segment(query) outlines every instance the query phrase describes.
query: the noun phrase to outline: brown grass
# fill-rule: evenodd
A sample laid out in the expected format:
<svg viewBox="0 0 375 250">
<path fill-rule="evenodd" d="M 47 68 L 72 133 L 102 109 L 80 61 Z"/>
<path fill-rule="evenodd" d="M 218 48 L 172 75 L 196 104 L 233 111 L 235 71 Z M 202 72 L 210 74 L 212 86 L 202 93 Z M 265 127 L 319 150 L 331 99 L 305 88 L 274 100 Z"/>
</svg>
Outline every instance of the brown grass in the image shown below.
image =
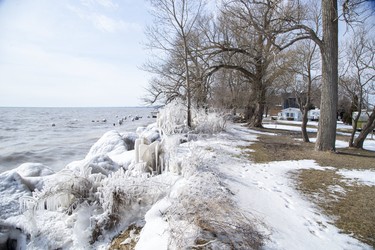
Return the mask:
<svg viewBox="0 0 375 250">
<path fill-rule="evenodd" d="M 130 250 L 134 249 L 138 241 L 138 237 L 132 237 L 130 243 L 126 244 L 120 244 L 123 242 L 128 238 L 129 238 L 131 234 L 139 235 L 142 228 L 132 224 L 124 231 L 113 239 L 109 248 L 109 249 L 118 250 Z"/>
<path fill-rule="evenodd" d="M 375 187 L 356 184 L 349 185 L 341 175 L 337 173 L 337 169 L 375 169 L 375 152 L 348 148 L 338 149 L 336 153 L 330 152 L 322 152 L 314 151 L 314 143 L 304 143 L 295 139 L 301 138 L 300 133 L 287 131 L 265 129 L 262 131 L 277 133 L 275 136 L 261 135 L 257 138 L 260 140 L 248 147 L 256 152 L 243 151 L 254 161 L 260 163 L 284 160 L 295 160 L 310 159 L 314 160 L 321 166 L 329 166 L 337 168 L 332 170 L 317 170 L 309 169 L 297 171 L 292 175 L 296 182 L 296 188 L 315 204 L 322 209 L 322 211 L 333 219 L 335 224 L 343 233 L 352 234 L 356 238 L 366 243 L 375 247 Z M 349 140 L 344 136 L 339 136 L 339 140 Z"/>
<path fill-rule="evenodd" d="M 353 169 L 375 169 L 375 152 L 351 148 L 338 148 L 336 153 L 330 152 L 319 152 L 314 150 L 314 143 L 305 143 L 296 139 L 301 139 L 300 133 L 296 132 L 266 129 L 261 129 L 264 131 L 277 133 L 277 135 L 260 135 L 257 142 L 247 148 L 256 151 L 248 153 L 248 155 L 254 162 L 261 163 L 273 161 L 294 160 L 311 159 L 316 161 L 320 166 L 330 166 L 338 168 Z M 339 139 L 344 140 L 348 140 L 348 138 L 340 136 Z"/>
</svg>

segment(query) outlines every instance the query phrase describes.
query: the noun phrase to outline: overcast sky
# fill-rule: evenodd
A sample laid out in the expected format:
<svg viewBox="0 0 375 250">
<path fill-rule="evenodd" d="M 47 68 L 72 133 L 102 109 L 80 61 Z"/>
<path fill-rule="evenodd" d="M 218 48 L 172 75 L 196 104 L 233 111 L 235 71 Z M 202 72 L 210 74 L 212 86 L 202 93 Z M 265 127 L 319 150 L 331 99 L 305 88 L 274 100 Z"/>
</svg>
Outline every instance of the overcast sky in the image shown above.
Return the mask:
<svg viewBox="0 0 375 250">
<path fill-rule="evenodd" d="M 135 106 L 142 105 L 141 97 L 145 94 L 144 89 L 149 78 L 148 74 L 138 69 L 146 60 L 148 51 L 144 49 L 144 29 L 151 19 L 147 11 L 145 0 L 0 0 L 0 106 Z"/>
</svg>

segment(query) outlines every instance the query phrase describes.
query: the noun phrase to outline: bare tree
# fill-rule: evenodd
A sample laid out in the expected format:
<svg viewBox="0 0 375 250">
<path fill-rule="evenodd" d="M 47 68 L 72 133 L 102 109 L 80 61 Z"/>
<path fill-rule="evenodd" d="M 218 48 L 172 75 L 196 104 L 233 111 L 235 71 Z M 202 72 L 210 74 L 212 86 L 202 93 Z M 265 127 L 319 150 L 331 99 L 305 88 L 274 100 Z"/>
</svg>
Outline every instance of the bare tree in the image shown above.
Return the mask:
<svg viewBox="0 0 375 250">
<path fill-rule="evenodd" d="M 308 17 L 309 4 L 305 2 L 295 1 L 289 1 L 281 3 L 279 7 L 280 25 L 277 30 L 271 31 L 274 33 L 284 34 L 283 38 L 287 40 L 282 45 L 278 45 L 279 49 L 283 49 L 301 40 L 310 39 L 314 41 L 320 49 L 322 62 L 322 75 L 321 102 L 320 106 L 321 110 L 319 121 L 317 140 L 314 148 L 319 151 L 335 151 L 337 116 L 338 88 L 338 17 L 337 0 L 321 0 L 322 31 L 322 38 L 314 29 L 315 25 L 312 19 Z M 279 43 L 276 39 L 275 44 Z"/>
<path fill-rule="evenodd" d="M 363 29 L 359 29 L 358 35 L 354 36 L 351 46 L 349 46 L 352 55 L 353 56 L 351 62 L 353 64 L 352 69 L 353 73 L 355 73 L 356 79 L 360 92 L 361 93 L 365 92 L 365 95 L 368 97 L 369 94 L 375 94 L 375 42 L 374 37 L 370 32 Z M 366 107 L 374 106 L 368 120 L 364 127 L 362 129 L 358 137 L 353 141 L 353 147 L 359 148 L 363 148 L 363 144 L 367 136 L 370 132 L 374 130 L 375 126 L 375 103 L 369 103 L 367 98 Z"/>
<path fill-rule="evenodd" d="M 351 26 L 354 22 L 354 24 L 359 23 L 363 23 L 367 20 L 372 16 L 374 15 L 375 11 L 375 4 L 373 0 L 341 0 L 342 8 L 342 15 L 345 22 Z"/>
<path fill-rule="evenodd" d="M 228 69 L 240 72 L 250 85 L 248 99 L 246 116 L 249 120 L 249 125 L 255 127 L 262 127 L 262 122 L 266 104 L 267 94 L 274 81 L 283 74 L 285 68 L 281 67 L 283 59 L 280 55 L 280 49 L 274 45 L 275 35 L 263 33 L 266 30 L 270 30 L 272 25 L 279 25 L 273 22 L 278 14 L 275 7 L 277 1 L 235 0 L 233 1 L 224 1 L 221 15 L 219 20 L 219 24 L 215 29 L 211 29 L 212 33 L 207 36 L 211 43 L 211 54 L 217 55 L 211 59 L 211 74 L 222 69 Z"/>
<path fill-rule="evenodd" d="M 367 122 L 356 139 L 355 140 L 353 146 L 356 148 L 363 148 L 363 146 L 364 142 L 370 132 L 371 133 L 375 128 L 375 105 L 374 105 L 371 113 Z"/>
<path fill-rule="evenodd" d="M 185 96 L 187 104 L 187 126 L 191 127 L 192 84 L 191 79 L 191 56 L 192 50 L 189 43 L 200 16 L 203 10 L 203 0 L 190 1 L 186 0 L 149 0 L 152 7 L 151 13 L 154 18 L 153 26 L 149 27 L 147 34 L 149 41 L 148 45 L 151 49 L 160 51 L 159 57 L 162 65 L 168 68 L 162 67 L 159 70 L 158 67 L 151 67 L 151 71 L 157 69 L 156 72 L 162 77 L 150 83 L 149 92 L 154 93 L 153 99 L 158 98 L 163 91 L 162 84 L 158 86 L 165 78 L 169 78 L 169 83 L 174 83 L 174 91 L 181 93 L 177 90 L 182 86 L 185 91 Z M 177 63 L 179 66 L 183 66 L 183 72 L 180 72 L 181 68 L 177 66 L 178 72 L 170 72 L 168 67 L 173 62 Z M 169 84 L 167 90 L 173 89 L 173 84 Z M 185 80 L 181 85 L 181 79 Z M 147 69 L 150 69 L 150 63 Z M 176 67 L 171 68 L 176 70 Z"/>
<path fill-rule="evenodd" d="M 307 39 L 312 39 L 318 46 L 321 52 L 322 64 L 322 82 L 321 111 L 319 123 L 318 134 L 315 149 L 321 151 L 334 151 L 336 137 L 338 90 L 338 22 L 339 18 L 338 13 L 338 4 L 337 0 L 321 0 L 322 28 L 323 33 L 321 38 L 312 28 L 310 24 L 303 18 L 303 15 L 287 14 L 291 12 L 286 11 L 283 19 L 287 23 L 282 28 L 284 33 L 292 35 L 289 42 L 286 46 L 300 40 Z M 369 8 L 363 8 L 364 4 L 373 2 L 369 0 L 342 0 L 343 16 L 345 21 L 350 25 L 355 21 L 359 22 L 363 22 L 374 12 Z M 297 5 L 303 7 L 300 1 L 288 1 L 286 5 Z"/>
<path fill-rule="evenodd" d="M 296 58 L 295 62 L 293 66 L 292 71 L 302 78 L 301 81 L 296 81 L 294 88 L 302 115 L 302 120 L 301 127 L 302 137 L 304 142 L 309 142 L 309 139 L 307 131 L 308 116 L 308 112 L 310 109 L 312 104 L 313 84 L 315 82 L 321 77 L 319 70 L 320 70 L 320 59 L 317 53 L 317 45 L 313 42 L 309 40 L 305 40 L 298 44 L 294 54 L 295 54 Z"/>
<path fill-rule="evenodd" d="M 212 98 L 211 102 L 213 102 L 215 106 L 220 108 L 231 109 L 235 115 L 238 108 L 244 108 L 247 104 L 247 95 L 250 93 L 249 86 L 250 85 L 247 80 L 240 72 L 226 69 L 221 70 L 213 75 L 214 83 L 212 87 Z"/>
<path fill-rule="evenodd" d="M 362 109 L 368 105 L 365 102 L 370 91 L 374 88 L 375 72 L 374 63 L 375 65 L 375 49 L 373 37 L 369 36 L 370 32 L 362 26 L 355 29 L 349 42 L 346 47 L 346 53 L 344 58 L 346 62 L 344 76 L 340 82 L 348 96 L 351 98 L 353 104 L 356 104 L 355 108 L 358 114 L 353 117 L 353 128 L 349 142 L 349 147 L 353 147 L 354 145 L 355 134 L 357 129 L 357 124 L 362 114 Z"/>
</svg>

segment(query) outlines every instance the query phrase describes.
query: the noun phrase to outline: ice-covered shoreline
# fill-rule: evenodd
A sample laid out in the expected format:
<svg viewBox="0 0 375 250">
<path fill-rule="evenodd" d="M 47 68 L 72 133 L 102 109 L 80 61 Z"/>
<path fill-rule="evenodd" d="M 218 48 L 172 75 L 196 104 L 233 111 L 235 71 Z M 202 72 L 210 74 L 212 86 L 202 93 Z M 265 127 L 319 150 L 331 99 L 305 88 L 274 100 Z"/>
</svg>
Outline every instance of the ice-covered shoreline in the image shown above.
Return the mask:
<svg viewBox="0 0 375 250">
<path fill-rule="evenodd" d="M 290 180 L 289 172 L 301 169 L 324 169 L 311 160 L 275 162 L 264 164 L 255 164 L 242 155 L 244 147 L 256 141 L 260 132 L 251 130 L 239 124 L 226 123 L 221 117 L 213 114 L 205 115 L 194 133 L 187 132 L 182 119 L 171 121 L 172 117 L 178 118 L 177 113 L 167 118 L 162 112 L 157 122 L 146 127 L 140 127 L 134 132 L 121 133 L 110 131 L 104 134 L 92 147 L 84 159 L 68 164 L 65 169 L 55 173 L 42 164 L 27 164 L 0 174 L 0 210 L 4 212 L 0 216 L 0 248 L 6 244 L 17 244 L 22 249 L 108 249 L 111 240 L 132 225 L 142 229 L 137 234 L 133 229 L 121 244 L 129 244 L 136 241 L 135 249 L 176 249 L 209 246 L 218 249 L 240 248 L 248 246 L 269 249 L 371 249 L 371 247 L 358 241 L 349 235 L 343 234 L 317 208 L 298 193 Z M 356 174 L 350 178 L 360 178 L 360 173 L 349 172 Z M 342 172 L 346 176 L 350 177 L 347 172 Z M 365 185 L 373 185 L 372 181 Z"/>
<path fill-rule="evenodd" d="M 134 132 L 128 132 L 121 134 L 114 130 L 109 131 L 102 136 L 91 148 L 84 159 L 77 161 L 73 161 L 61 170 L 56 172 L 44 165 L 39 163 L 25 163 L 16 168 L 4 172 L 0 174 L 0 211 L 3 211 L 0 215 L 0 246 L 17 241 L 21 249 L 26 249 L 26 237 L 25 232 L 33 238 L 32 234 L 38 234 L 33 230 L 37 229 L 37 225 L 30 225 L 29 220 L 32 216 L 38 217 L 37 213 L 51 213 L 55 211 L 60 212 L 72 201 L 68 196 L 63 199 L 61 197 L 54 197 L 55 193 L 65 193 L 61 190 L 68 187 L 53 188 L 68 184 L 71 185 L 85 185 L 80 182 L 75 182 L 75 179 L 91 178 L 93 183 L 101 181 L 112 173 L 117 171 L 121 168 L 126 170 L 134 160 L 135 156 L 134 148 L 135 140 L 142 135 L 142 137 L 151 142 L 159 139 L 159 135 L 154 123 L 147 128 L 141 127 L 137 130 L 142 131 L 139 135 Z M 38 201 L 42 195 L 51 196 L 44 200 Z M 59 242 L 55 245 L 48 245 L 48 247 L 59 248 Z M 46 188 L 50 188 L 49 193 L 46 194 Z M 35 245 L 30 247 L 39 248 Z M 62 213 L 60 216 L 65 217 Z M 79 189 L 84 187 L 76 187 Z"/>
<path fill-rule="evenodd" d="M 154 123 L 146 127 L 138 127 L 135 132 L 120 133 L 114 130 L 106 133 L 93 145 L 84 159 L 70 163 L 60 171 L 56 172 L 41 164 L 28 163 L 0 174 L 0 210 L 3 211 L 0 217 L 0 246 L 15 244 L 21 249 L 56 248 L 70 249 L 105 248 L 118 231 L 136 222 L 142 222 L 146 212 L 157 200 L 166 195 L 170 186 L 175 182 L 181 172 L 181 163 L 169 157 L 177 145 L 190 139 L 182 134 L 165 137 L 165 131 L 172 134 L 177 132 L 173 130 L 187 131 L 184 125 L 175 122 L 185 121 L 180 111 L 182 107 L 177 105 L 165 112 L 159 116 L 158 124 Z M 195 119 L 205 119 L 205 122 L 214 122 L 204 127 L 200 121 L 195 128 L 198 132 L 203 131 L 208 127 L 213 131 L 224 125 L 216 122 L 223 120 L 216 115 L 207 116 L 203 111 L 204 117 L 196 115 Z M 180 115 L 170 116 L 173 110 L 178 111 Z M 62 237 L 69 234 L 74 237 Z M 175 117 L 179 120 L 172 121 Z"/>
</svg>

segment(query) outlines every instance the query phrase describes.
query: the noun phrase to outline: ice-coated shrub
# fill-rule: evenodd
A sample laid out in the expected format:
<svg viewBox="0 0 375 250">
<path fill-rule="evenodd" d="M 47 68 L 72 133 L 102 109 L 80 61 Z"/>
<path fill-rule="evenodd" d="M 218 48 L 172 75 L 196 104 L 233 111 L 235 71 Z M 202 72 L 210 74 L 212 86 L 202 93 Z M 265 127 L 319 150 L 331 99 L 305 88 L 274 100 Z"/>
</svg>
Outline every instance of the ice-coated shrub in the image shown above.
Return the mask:
<svg viewBox="0 0 375 250">
<path fill-rule="evenodd" d="M 163 130 L 167 134 L 185 133 L 189 131 L 187 124 L 187 114 L 186 109 L 187 109 L 182 100 L 177 99 L 163 107 L 159 112 L 157 120 L 157 126 Z M 210 112 L 205 109 L 201 109 L 191 108 L 192 122 L 192 128 L 189 130 L 199 133 L 206 133 L 211 134 L 223 131 L 226 125 L 226 121 L 223 114 L 221 114 L 214 112 Z"/>
<path fill-rule="evenodd" d="M 165 194 L 169 186 L 156 180 L 148 175 L 129 176 L 122 168 L 116 172 L 112 173 L 109 177 L 103 180 L 97 190 L 96 194 L 103 213 L 92 220 L 93 228 L 92 242 L 106 231 L 110 230 L 119 225 L 128 225 L 143 217 L 146 211 Z"/>
<path fill-rule="evenodd" d="M 186 107 L 181 99 L 176 99 L 159 110 L 158 116 L 157 119 L 157 126 L 163 130 L 166 134 L 171 134 L 187 132 L 188 131 L 187 124 L 187 116 Z"/>
<path fill-rule="evenodd" d="M 92 169 L 89 165 L 84 165 L 75 171 L 68 170 L 60 172 L 58 176 L 56 175 L 52 178 L 46 180 L 42 190 L 36 190 L 32 193 L 33 197 L 25 197 L 20 199 L 21 207 L 21 211 L 28 210 L 45 210 L 56 211 L 58 210 L 71 212 L 78 205 L 84 201 L 89 202 L 94 202 L 94 194 L 100 182 L 104 177 L 104 175 L 100 173 L 94 174 L 91 173 Z"/>
<path fill-rule="evenodd" d="M 224 115 L 216 112 L 209 112 L 203 109 L 196 109 L 195 111 L 194 109 L 194 114 L 193 123 L 194 131 L 198 133 L 204 133 L 211 134 L 220 132 L 226 129 L 226 120 L 224 117 Z"/>
<path fill-rule="evenodd" d="M 110 213 L 118 213 L 122 210 L 129 211 L 133 205 L 140 206 L 146 206 L 153 203 L 158 200 L 165 190 L 166 186 L 163 184 L 155 181 L 146 174 L 134 177 L 128 175 L 122 168 L 118 171 L 113 173 L 107 178 L 102 181 L 97 193 L 101 205 L 104 211 L 108 211 Z"/>
</svg>

